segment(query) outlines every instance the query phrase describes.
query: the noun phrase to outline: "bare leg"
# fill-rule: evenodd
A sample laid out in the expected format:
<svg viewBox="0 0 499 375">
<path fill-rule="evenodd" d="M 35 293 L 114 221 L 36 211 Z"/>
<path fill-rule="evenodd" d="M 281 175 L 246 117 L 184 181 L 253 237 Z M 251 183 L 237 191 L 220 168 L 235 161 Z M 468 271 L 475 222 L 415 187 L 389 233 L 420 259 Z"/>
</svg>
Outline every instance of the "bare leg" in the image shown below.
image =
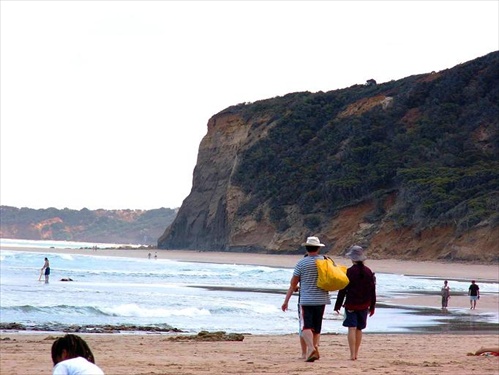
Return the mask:
<svg viewBox="0 0 499 375">
<path fill-rule="evenodd" d="M 320 338 L 320 334 L 315 334 L 315 332 L 313 337 L 314 339 L 314 347 L 316 351 L 318 359 L 319 358 L 320 358 L 319 350 Z"/>
<path fill-rule="evenodd" d="M 351 361 L 356 359 L 356 333 L 357 329 L 354 327 L 349 327 L 348 329 L 348 333 L 347 335 L 350 353 L 350 357 Z"/>
<path fill-rule="evenodd" d="M 301 335 L 300 334 L 300 339 L 301 353 L 301 357 L 302 359 L 306 359 L 307 350 L 307 346 L 305 341 Z"/>
<path fill-rule="evenodd" d="M 349 327 L 348 330 L 348 340 L 350 352 L 350 359 L 352 360 L 356 360 L 358 356 L 359 349 L 362 341 L 362 331 L 354 327 Z"/>
<path fill-rule="evenodd" d="M 355 350 L 355 361 L 358 357 L 358 354 L 359 350 L 362 340 L 362 330 L 358 330 L 357 328 L 356 333 Z"/>
<path fill-rule="evenodd" d="M 305 342 L 307 347 L 306 358 L 310 357 L 315 349 L 314 344 L 314 335 L 311 329 L 306 329 L 302 331 L 302 337 Z"/>
</svg>

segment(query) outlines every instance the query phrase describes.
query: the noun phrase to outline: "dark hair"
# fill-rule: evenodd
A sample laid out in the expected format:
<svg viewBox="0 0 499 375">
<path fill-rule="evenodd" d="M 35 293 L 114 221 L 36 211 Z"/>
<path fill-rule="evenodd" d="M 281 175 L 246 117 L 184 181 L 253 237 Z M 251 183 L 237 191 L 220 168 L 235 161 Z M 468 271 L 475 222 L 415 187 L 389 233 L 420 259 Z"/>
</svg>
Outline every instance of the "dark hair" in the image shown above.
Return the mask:
<svg viewBox="0 0 499 375">
<path fill-rule="evenodd" d="M 96 363 L 93 354 L 88 345 L 82 338 L 76 335 L 72 334 L 66 334 L 65 336 L 60 338 L 56 339 L 52 345 L 51 354 L 54 365 L 58 363 L 63 352 L 64 349 L 67 355 L 66 359 L 69 359 L 78 357 L 82 357 L 86 359 L 92 363 Z"/>
<path fill-rule="evenodd" d="M 312 246 L 309 245 L 305 246 L 307 252 L 315 252 L 319 250 L 320 248 L 320 246 Z"/>
</svg>

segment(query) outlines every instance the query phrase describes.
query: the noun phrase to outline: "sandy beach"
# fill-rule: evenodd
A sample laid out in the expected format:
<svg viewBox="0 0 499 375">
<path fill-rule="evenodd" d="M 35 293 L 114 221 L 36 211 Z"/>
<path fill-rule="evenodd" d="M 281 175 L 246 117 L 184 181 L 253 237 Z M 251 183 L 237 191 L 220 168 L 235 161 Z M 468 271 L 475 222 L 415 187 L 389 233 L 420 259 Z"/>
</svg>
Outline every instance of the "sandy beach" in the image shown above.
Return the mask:
<svg viewBox="0 0 499 375">
<path fill-rule="evenodd" d="M 338 373 L 353 374 L 416 374 L 420 375 L 499 374 L 499 357 L 466 356 L 467 352 L 473 351 L 484 345 L 498 345 L 498 335 L 405 335 L 373 335 L 365 334 L 358 361 L 349 360 L 348 347 L 345 335 L 323 335 L 321 343 L 321 359 L 312 363 L 306 363 L 299 359 L 299 343 L 296 335 L 273 336 L 246 336 L 242 342 L 197 342 L 193 341 L 175 342 L 162 335 L 82 335 L 92 349 L 97 363 L 109 375 L 127 374 L 140 375 L 165 374 L 332 374 Z M 9 332 L 1 334 L 1 374 L 50 374 L 52 366 L 50 355 L 51 344 L 57 335 L 17 335 Z"/>
<path fill-rule="evenodd" d="M 323 335 L 321 343 L 321 359 L 312 363 L 306 363 L 299 359 L 299 344 L 297 335 L 268 336 L 244 335 L 243 341 L 201 341 L 193 339 L 174 340 L 174 334 L 82 334 L 92 349 L 98 365 L 108 374 L 205 374 L 210 373 L 233 374 L 325 374 L 338 373 L 359 374 L 369 372 L 373 374 L 499 374 L 499 357 L 466 356 L 466 354 L 485 346 L 499 346 L 499 330 L 477 334 L 476 332 L 407 334 L 365 334 L 358 361 L 349 361 L 346 333 Z M 55 338 L 61 335 L 53 332 L 30 332 L 4 331 L 0 334 L 0 373 L 5 374 L 50 374 L 52 370 L 50 348 Z M 414 262 L 387 260 L 369 260 L 365 263 L 376 272 L 427 276 L 436 278 L 435 282 L 440 284 L 442 279 L 457 280 L 487 280 L 499 282 L 499 270 L 497 265 L 458 264 L 434 262 Z M 250 264 L 284 267 L 293 267 L 298 259 L 298 255 L 276 255 L 157 250 L 157 258 L 187 261 Z M 86 254 L 108 256 L 146 257 L 150 251 L 154 257 L 156 250 L 140 249 L 125 250 L 111 249 L 99 249 L 95 251 L 86 249 L 12 249 L 7 250 L 34 251 L 44 253 Z M 440 304 L 436 296 L 411 296 L 397 301 L 398 304 L 433 306 Z M 499 311 L 498 295 L 487 295 L 480 299 L 477 311 Z M 450 303 L 451 307 L 468 307 L 468 296 L 453 296 Z M 334 257 L 338 263 L 348 264 L 347 260 Z"/>
</svg>

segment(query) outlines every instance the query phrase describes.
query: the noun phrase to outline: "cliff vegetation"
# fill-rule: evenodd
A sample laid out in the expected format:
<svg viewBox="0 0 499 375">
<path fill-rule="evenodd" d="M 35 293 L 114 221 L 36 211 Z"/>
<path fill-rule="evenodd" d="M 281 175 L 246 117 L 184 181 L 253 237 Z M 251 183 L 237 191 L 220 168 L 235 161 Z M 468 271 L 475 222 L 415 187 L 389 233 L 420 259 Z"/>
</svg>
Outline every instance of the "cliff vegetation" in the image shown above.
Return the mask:
<svg viewBox="0 0 499 375">
<path fill-rule="evenodd" d="M 166 208 L 150 210 L 89 210 L 85 208 L 80 210 L 48 208 L 42 209 L 19 208 L 7 206 L 0 206 L 0 237 L 4 238 L 38 240 L 53 240 L 110 243 L 127 244 L 156 245 L 157 238 L 164 230 L 164 226 L 172 222 L 178 211 Z"/>
<path fill-rule="evenodd" d="M 317 93 L 301 92 L 251 103 L 244 103 L 230 107 L 213 116 L 208 123 L 208 132 L 200 144 L 191 193 L 184 202 L 175 219 L 158 240 L 159 248 L 290 253 L 299 251 L 299 244 L 309 235 L 318 235 L 328 246 L 327 250 L 333 254 L 342 254 L 351 243 L 368 246 L 371 257 L 382 258 L 498 261 L 499 223 L 499 51 L 487 55 L 446 70 L 411 76 L 400 80 L 377 84 L 374 79 L 345 89 Z"/>
</svg>

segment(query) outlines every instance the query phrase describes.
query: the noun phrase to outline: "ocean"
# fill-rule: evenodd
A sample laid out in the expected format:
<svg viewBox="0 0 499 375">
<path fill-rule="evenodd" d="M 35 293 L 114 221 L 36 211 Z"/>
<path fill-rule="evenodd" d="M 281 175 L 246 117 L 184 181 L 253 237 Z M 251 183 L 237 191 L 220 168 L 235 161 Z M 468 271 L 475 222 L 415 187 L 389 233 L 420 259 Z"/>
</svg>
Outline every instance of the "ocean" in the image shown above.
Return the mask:
<svg viewBox="0 0 499 375">
<path fill-rule="evenodd" d="M 72 242 L 11 240 L 0 239 L 0 324 L 17 323 L 30 327 L 50 328 L 73 325 L 89 326 L 122 325 L 169 327 L 188 333 L 197 333 L 201 331 L 224 331 L 228 333 L 273 334 L 288 334 L 298 332 L 297 297 L 292 297 L 287 313 L 282 312 L 281 307 L 293 269 L 247 265 L 185 262 L 162 259 L 158 250 L 158 259 L 96 256 L 91 249 L 87 255 L 70 255 L 60 252 L 63 248 L 119 247 L 119 244 L 99 244 Z M 417 294 L 434 295 L 435 306 L 408 307 L 380 302 L 373 317 L 369 318 L 366 332 L 381 333 L 400 333 L 430 331 L 448 331 L 455 327 L 468 330 L 499 329 L 499 312 L 491 313 L 450 308 L 448 313 L 441 313 L 439 291 L 442 283 L 441 279 L 377 273 L 377 298 L 382 301 L 397 295 L 402 297 Z M 333 311 L 332 305 L 327 305 L 322 333 L 345 333 L 346 329 L 341 325 L 342 317 Z M 46 284 L 38 279 L 44 258 L 49 257 L 51 268 L 50 282 Z M 499 293 L 499 284 L 479 281 L 481 295 Z M 466 294 L 470 281 L 451 280 L 453 294 Z M 42 253 L 28 251 L 29 247 L 47 249 Z M 23 247 L 23 251 L 13 251 L 8 248 Z M 70 282 L 59 281 L 65 278 L 72 278 Z M 337 293 L 332 294 L 333 305 Z"/>
</svg>

